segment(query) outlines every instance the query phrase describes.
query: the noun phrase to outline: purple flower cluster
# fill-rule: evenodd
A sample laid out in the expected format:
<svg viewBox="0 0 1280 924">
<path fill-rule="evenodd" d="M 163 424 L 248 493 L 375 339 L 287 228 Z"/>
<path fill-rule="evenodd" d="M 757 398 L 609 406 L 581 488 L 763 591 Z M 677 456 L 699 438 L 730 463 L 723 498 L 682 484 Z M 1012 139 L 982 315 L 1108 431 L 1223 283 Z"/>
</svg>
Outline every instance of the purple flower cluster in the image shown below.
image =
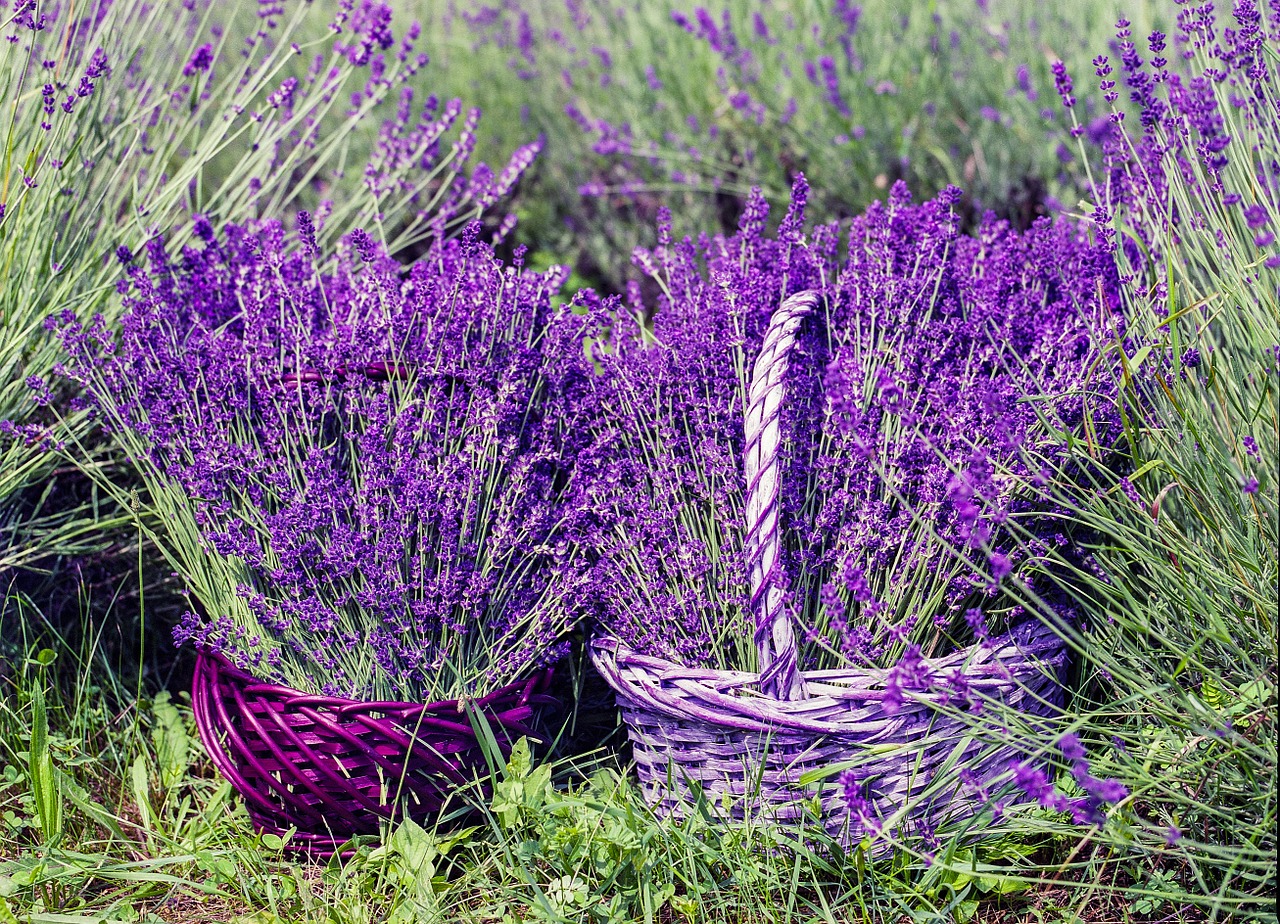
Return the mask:
<svg viewBox="0 0 1280 924">
<path fill-rule="evenodd" d="M 1128 225 L 1159 267 L 1167 239 L 1201 231 L 1221 222 L 1209 216 L 1214 208 L 1234 210 L 1242 239 L 1248 238 L 1267 268 L 1280 268 L 1272 227 L 1280 214 L 1280 166 L 1271 155 L 1275 118 L 1274 91 L 1268 89 L 1280 76 L 1264 51 L 1268 42 L 1280 41 L 1280 33 L 1269 34 L 1256 0 L 1237 0 L 1232 9 L 1232 23 L 1218 31 L 1213 4 L 1180 3 L 1172 46 L 1187 63 L 1185 68 L 1169 65 L 1169 35 L 1155 30 L 1145 40 L 1147 58 L 1133 37 L 1128 20 L 1118 21 L 1116 46 L 1129 101 L 1138 116 L 1139 128 L 1131 129 L 1114 105 L 1111 120 L 1125 130 L 1103 132 L 1089 138 L 1100 150 L 1108 174 L 1104 188 L 1110 214 L 1126 212 Z M 1114 104 L 1120 95 L 1105 55 L 1095 61 L 1107 102 Z M 1227 167 L 1231 157 L 1242 159 L 1248 182 L 1235 189 Z M 1243 137 L 1232 137 L 1226 130 L 1223 101 L 1234 110 L 1232 122 L 1247 129 Z M 1184 206 L 1169 207 L 1173 188 L 1185 191 Z M 1142 262 L 1137 246 L 1127 247 L 1135 272 Z M 1070 78 L 1061 62 L 1054 69 L 1070 87 Z"/>
<path fill-rule="evenodd" d="M 1080 428 L 1090 371 L 1104 342 L 1098 333 L 1119 324 L 1116 271 L 1107 250 L 1069 223 L 1042 220 L 1022 235 L 989 216 L 974 238 L 959 235 L 954 190 L 916 206 L 902 184 L 843 231 L 836 223 L 807 228 L 803 217 L 808 188 L 801 177 L 776 235 L 765 234 L 768 206 L 758 193 L 749 200 L 737 234 L 674 242 L 664 223 L 656 250 L 636 252 L 636 261 L 663 291 L 656 309 L 644 303 L 636 286 L 614 321 L 607 305 L 596 305 L 590 342 L 594 361 L 604 374 L 593 379 L 598 415 L 595 444 L 578 457 L 579 475 L 590 488 L 598 526 L 587 540 L 598 553 L 593 595 L 601 622 L 630 647 L 690 663 L 753 670 L 744 561 L 743 409 L 750 370 L 773 309 L 795 290 L 818 289 L 821 307 L 801 331 L 783 419 L 782 523 L 785 591 L 807 641 L 804 665 L 881 662 L 910 651 L 891 672 L 891 696 L 899 699 L 934 682 L 920 657 L 947 643 L 987 637 L 991 587 L 1033 564 L 1004 536 L 1011 521 L 1022 517 L 1049 544 L 1063 541 L 1019 495 L 1050 468 L 1058 434 Z M 973 548 L 989 564 L 983 581 L 975 583 L 950 549 Z M 1047 399 L 1034 406 L 1016 400 L 1032 386 Z"/>
<path fill-rule="evenodd" d="M 1116 779 L 1102 779 L 1092 775 L 1083 745 L 1075 734 L 1066 734 L 1057 743 L 1063 757 L 1069 762 L 1072 776 L 1076 784 L 1086 795 L 1076 798 L 1068 798 L 1056 789 L 1045 770 L 1023 762 L 1013 761 L 1009 767 L 1014 785 L 1041 806 L 1057 812 L 1070 814 L 1074 823 L 1081 825 L 1101 825 L 1106 823 L 1105 804 L 1118 804 L 1128 797 L 1129 790 Z"/>
<path fill-rule="evenodd" d="M 575 618 L 576 545 L 567 538 L 571 454 L 577 407 L 568 396 L 581 347 L 573 314 L 560 324 L 551 303 L 564 277 L 504 266 L 470 232 L 403 270 L 363 231 L 348 235 L 334 264 L 320 263 L 305 230 L 299 250 L 276 223 L 227 227 L 220 237 L 204 222 L 195 230 L 202 243 L 171 257 L 157 239 L 147 247 L 147 267 L 132 266 L 121 285 L 127 309 L 118 338 L 99 320 L 84 328 L 68 313 L 52 320 L 70 356 L 65 368 L 138 463 L 168 530 L 162 541 L 180 563 L 201 607 L 184 619 L 174 636 L 223 653 L 260 676 L 331 694 L 396 699 L 480 694 L 562 655 Z"/>
</svg>

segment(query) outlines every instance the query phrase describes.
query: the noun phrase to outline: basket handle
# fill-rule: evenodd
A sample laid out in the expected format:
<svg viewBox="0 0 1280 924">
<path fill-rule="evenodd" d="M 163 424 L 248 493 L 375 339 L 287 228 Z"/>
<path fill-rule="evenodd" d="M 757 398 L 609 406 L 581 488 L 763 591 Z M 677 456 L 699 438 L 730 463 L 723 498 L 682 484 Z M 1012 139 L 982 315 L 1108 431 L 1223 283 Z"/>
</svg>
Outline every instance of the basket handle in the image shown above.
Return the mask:
<svg viewBox="0 0 1280 924">
<path fill-rule="evenodd" d="M 749 569 L 751 611 L 755 619 L 754 641 L 757 647 L 761 690 L 776 699 L 791 700 L 806 698 L 804 680 L 798 669 L 798 653 L 791 613 L 784 604 L 781 583 L 779 512 L 780 467 L 778 458 L 781 409 L 785 394 L 785 378 L 792 349 L 802 322 L 817 304 L 817 294 L 812 289 L 792 294 L 774 311 L 753 369 L 744 424 L 745 445 L 744 470 L 746 485 L 746 533 L 744 548 Z"/>
</svg>

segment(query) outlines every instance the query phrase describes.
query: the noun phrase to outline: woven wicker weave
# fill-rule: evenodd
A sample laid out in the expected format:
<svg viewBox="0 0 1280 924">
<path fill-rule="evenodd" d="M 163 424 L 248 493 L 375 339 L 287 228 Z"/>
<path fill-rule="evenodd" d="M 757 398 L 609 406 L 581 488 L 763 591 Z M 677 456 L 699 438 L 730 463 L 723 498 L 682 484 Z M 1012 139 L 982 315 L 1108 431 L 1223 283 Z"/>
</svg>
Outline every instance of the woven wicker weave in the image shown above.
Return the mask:
<svg viewBox="0 0 1280 924">
<path fill-rule="evenodd" d="M 193 705 L 198 731 L 217 768 L 243 797 L 254 824 L 261 831 L 278 834 L 295 827 L 292 845 L 309 852 L 326 855 L 354 835 L 376 833 L 381 822 L 404 813 L 420 819 L 440 810 L 452 789 L 487 773 L 487 766 L 466 710 L 453 700 L 434 703 L 368 702 L 304 694 L 284 686 L 260 682 L 220 656 L 202 651 L 198 655 L 193 686 Z M 486 718 L 505 754 L 521 735 L 537 739 L 539 720 L 558 705 L 547 692 L 552 672 L 544 670 L 529 679 L 505 687 L 473 702 L 473 707 Z"/>
<path fill-rule="evenodd" d="M 931 783 L 939 770 L 982 755 L 979 784 L 1004 769 L 1014 751 L 985 748 L 972 737 L 961 754 L 954 753 L 968 726 L 960 719 L 919 696 L 889 710 L 884 703 L 886 672 L 875 668 L 800 672 L 792 617 L 784 602 L 779 575 L 779 423 L 788 357 L 801 323 L 817 302 L 814 292 L 802 292 L 788 298 L 774 314 L 753 371 L 745 420 L 746 538 L 760 674 L 691 668 L 628 650 L 614 639 L 598 633 L 591 646 L 592 661 L 613 689 L 631 740 L 642 790 L 650 803 L 664 815 L 685 812 L 696 787 L 718 810 L 726 796 L 732 817 L 794 821 L 816 808 L 832 834 L 850 844 L 866 833 L 860 820 L 849 818 L 839 786 L 801 785 L 802 776 L 876 747 L 876 760 L 864 771 L 873 817 L 887 818 Z M 926 662 L 937 677 L 960 671 L 974 695 L 1003 702 L 1030 715 L 1046 715 L 1060 707 L 1066 648 L 1054 630 L 1031 621 L 997 639 Z M 934 789 L 929 805 L 920 807 L 931 823 L 972 812 L 977 802 L 959 784 Z"/>
</svg>

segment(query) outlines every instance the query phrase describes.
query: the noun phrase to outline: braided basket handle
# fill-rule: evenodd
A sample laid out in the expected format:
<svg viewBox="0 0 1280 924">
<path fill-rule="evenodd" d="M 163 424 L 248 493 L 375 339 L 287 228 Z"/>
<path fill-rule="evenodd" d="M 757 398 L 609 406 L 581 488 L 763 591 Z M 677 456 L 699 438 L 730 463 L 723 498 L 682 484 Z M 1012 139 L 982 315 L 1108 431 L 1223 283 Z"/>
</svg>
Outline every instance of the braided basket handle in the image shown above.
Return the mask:
<svg viewBox="0 0 1280 924">
<path fill-rule="evenodd" d="M 744 471 L 747 488 L 745 553 L 749 569 L 751 611 L 755 619 L 754 641 L 757 647 L 761 690 L 774 698 L 788 700 L 806 698 L 805 684 L 798 667 L 798 651 L 791 614 L 784 604 L 781 583 L 779 513 L 780 467 L 778 458 L 781 409 L 785 394 L 785 379 L 790 357 L 801 323 L 817 304 L 817 294 L 810 289 L 789 296 L 773 313 L 759 355 L 753 367 L 744 424 L 745 445 Z"/>
</svg>

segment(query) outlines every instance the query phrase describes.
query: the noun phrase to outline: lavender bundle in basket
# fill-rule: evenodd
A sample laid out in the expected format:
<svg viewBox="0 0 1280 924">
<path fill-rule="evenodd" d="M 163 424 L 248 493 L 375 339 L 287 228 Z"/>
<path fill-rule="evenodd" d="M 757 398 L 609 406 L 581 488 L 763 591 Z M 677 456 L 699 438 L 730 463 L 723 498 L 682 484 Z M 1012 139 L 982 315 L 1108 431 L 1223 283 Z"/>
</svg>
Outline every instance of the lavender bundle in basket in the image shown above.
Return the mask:
<svg viewBox="0 0 1280 924">
<path fill-rule="evenodd" d="M 120 286 L 127 310 L 117 337 L 100 320 L 83 329 L 69 313 L 57 320 L 69 368 L 102 420 L 138 465 L 164 529 L 158 540 L 200 604 L 176 629 L 176 638 L 210 648 L 260 677 L 304 690 L 357 698 L 426 700 L 478 696 L 560 656 L 576 613 L 575 545 L 566 538 L 570 409 L 562 407 L 560 350 L 581 357 L 581 343 L 558 333 L 552 301 L 564 276 L 503 266 L 473 233 L 439 247 L 407 270 L 390 260 L 366 232 L 351 233 L 331 263 L 317 258 L 314 227 L 304 214 L 298 247 L 275 224 L 196 228 L 203 243 L 171 258 L 158 241 L 148 248 L 146 269 L 132 265 Z"/>
<path fill-rule="evenodd" d="M 1023 235 L 989 217 L 972 238 L 959 234 L 955 190 L 915 206 L 902 186 L 851 224 L 843 257 L 836 224 L 805 230 L 803 178 L 776 235 L 766 234 L 767 206 L 759 195 L 751 199 L 736 235 L 675 243 L 663 229 L 657 250 L 636 255 L 663 292 L 650 320 L 636 288 L 630 297 L 632 320 L 597 319 L 595 359 L 608 373 L 595 380 L 600 411 L 596 444 L 579 458 L 580 476 L 591 480 L 598 520 L 590 541 L 599 554 L 593 590 L 602 624 L 630 648 L 696 666 L 757 671 L 744 551 L 743 415 L 750 373 L 769 317 L 789 293 L 812 288 L 820 297 L 794 348 L 782 421 L 781 567 L 771 580 L 782 587 L 802 641 L 801 664 L 804 668 L 895 663 L 894 682 L 909 689 L 917 660 L 984 637 L 1019 614 L 992 612 L 992 587 L 1015 570 L 1033 571 L 1034 560 L 1016 557 L 1006 533 L 1012 518 L 1037 516 L 1018 505 L 1019 483 L 1037 479 L 1061 434 L 1080 430 L 1091 413 L 1084 396 L 1099 350 L 1119 323 L 1116 274 L 1108 253 L 1069 223 L 1041 220 Z M 958 543 L 984 550 L 990 571 L 978 582 L 945 551 Z M 1016 401 L 1031 382 L 1046 399 L 1034 405 Z M 1047 521 L 1034 525 L 1046 543 L 1061 541 Z"/>
</svg>

